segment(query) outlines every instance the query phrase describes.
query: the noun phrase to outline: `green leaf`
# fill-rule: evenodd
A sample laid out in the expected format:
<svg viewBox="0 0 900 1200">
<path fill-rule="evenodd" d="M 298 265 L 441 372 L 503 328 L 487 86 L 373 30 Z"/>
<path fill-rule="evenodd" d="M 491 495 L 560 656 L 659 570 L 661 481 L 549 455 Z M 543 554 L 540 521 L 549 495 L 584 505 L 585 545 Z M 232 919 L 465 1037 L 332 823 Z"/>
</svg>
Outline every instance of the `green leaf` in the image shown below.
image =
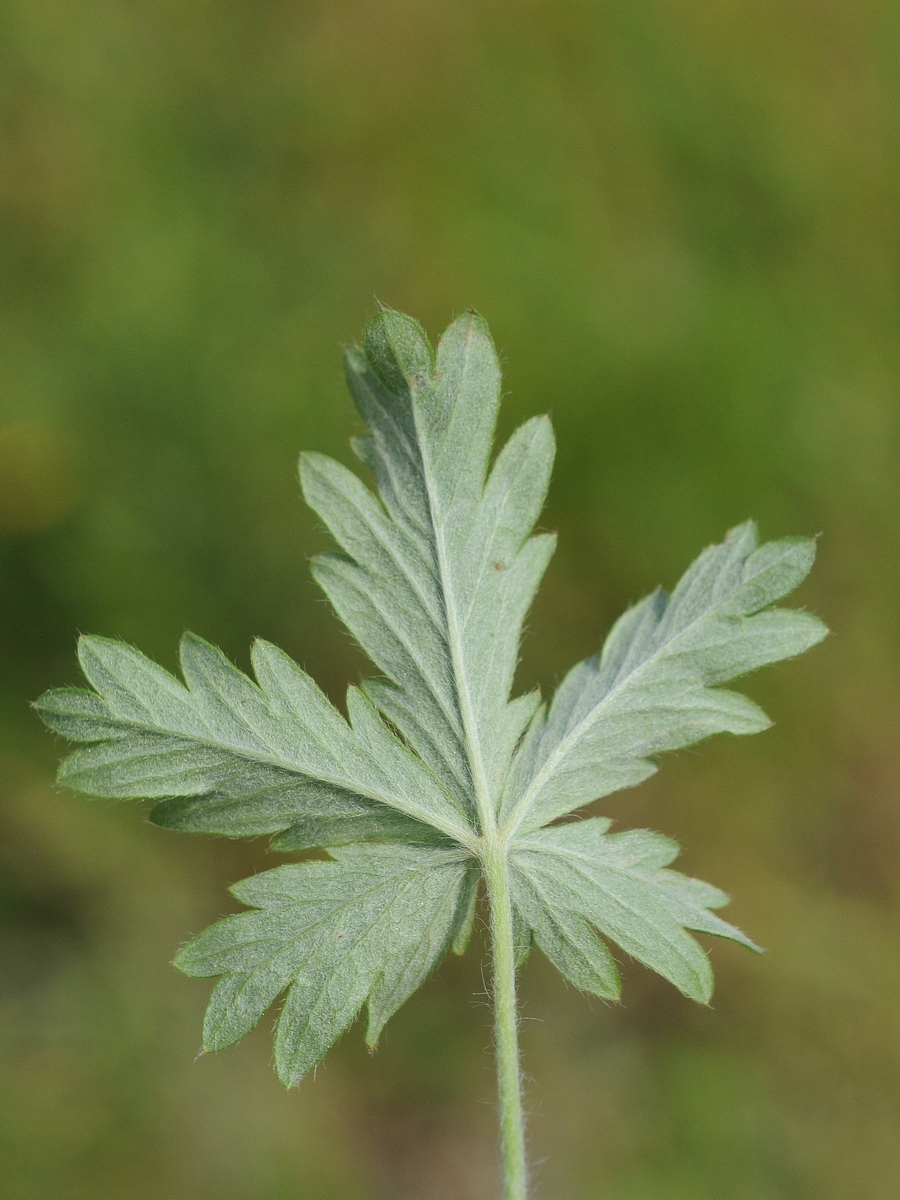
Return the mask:
<svg viewBox="0 0 900 1200">
<path fill-rule="evenodd" d="M 186 634 L 180 653 L 187 687 L 131 647 L 103 638 L 83 637 L 78 645 L 81 665 L 96 693 L 67 689 L 51 691 L 37 702 L 38 711 L 52 729 L 89 745 L 69 756 L 59 772 L 60 782 L 96 797 L 165 798 L 152 812 L 153 821 L 172 828 L 233 836 L 284 833 L 288 846 L 341 844 L 365 829 L 368 839 L 434 840 L 437 835 L 466 838 L 464 819 L 429 771 L 387 728 L 357 688 L 348 694 L 349 725 L 304 672 L 277 648 L 259 640 L 252 651 L 258 686 L 204 640 Z"/>
<path fill-rule="evenodd" d="M 542 950 L 576 986 L 605 998 L 619 998 L 620 978 L 611 954 L 593 931 L 597 930 L 631 956 L 668 979 L 686 995 L 705 1004 L 712 994 L 712 971 L 706 954 L 686 929 L 733 939 L 752 949 L 759 949 L 743 934 L 708 910 L 726 903 L 728 898 L 716 889 L 666 869 L 679 852 L 676 843 L 658 834 L 640 830 L 609 835 L 609 819 L 596 818 L 541 830 L 520 838 L 511 856 L 514 902 Z"/>
<path fill-rule="evenodd" d="M 154 799 L 151 820 L 167 828 L 233 837 L 268 834 L 281 853 L 328 847 L 332 859 L 280 867 L 237 885 L 233 893 L 253 910 L 218 923 L 180 952 L 178 966 L 191 975 L 221 975 L 206 1017 L 204 1046 L 216 1050 L 242 1037 L 283 991 L 275 1064 L 287 1084 L 309 1071 L 367 1002 L 370 1040 L 450 948 L 462 954 L 473 931 L 480 877 L 513 899 L 507 961 L 521 964 L 536 943 L 574 984 L 605 998 L 617 997 L 621 982 L 608 942 L 660 973 L 689 996 L 704 1003 L 713 988 L 710 964 L 692 931 L 753 943 L 714 914 L 725 894 L 670 869 L 678 847 L 645 830 L 610 835 L 602 818 L 551 825 L 585 804 L 644 779 L 657 768 L 650 757 L 720 732 L 753 733 L 769 723 L 753 702 L 719 685 L 743 673 L 798 654 L 824 637 L 825 627 L 811 615 L 771 607 L 807 576 L 816 548 L 808 539 L 786 539 L 759 547 L 751 522 L 701 554 L 670 596 L 658 590 L 620 618 L 599 654 L 573 668 L 546 709 L 536 692 L 510 699 L 524 618 L 554 548 L 553 536 L 533 533 L 548 486 L 555 445 L 547 418 L 527 420 L 490 463 L 500 389 L 499 364 L 484 321 L 471 311 L 452 323 L 435 351 L 415 320 L 384 310 L 366 328 L 363 347 L 346 353 L 347 382 L 368 431 L 353 447 L 375 479 L 377 495 L 346 467 L 317 453 L 301 456 L 300 477 L 305 498 L 332 533 L 340 551 L 313 559 L 313 574 L 381 675 L 347 691 L 346 719 L 287 655 L 262 640 L 252 648 L 253 680 L 206 642 L 187 634 L 180 647 L 183 682 L 124 644 L 96 637 L 81 638 L 78 656 L 91 689 L 49 691 L 36 705 L 50 728 L 83 746 L 62 763 L 59 780 L 92 796 Z"/>
<path fill-rule="evenodd" d="M 767 716 L 747 697 L 713 686 L 757 668 L 799 654 L 826 637 L 826 626 L 809 614 L 785 610 L 763 610 L 797 586 L 810 571 L 816 550 L 812 539 L 788 538 L 757 548 L 756 526 L 749 522 L 731 531 L 723 544 L 705 550 L 682 578 L 671 597 L 659 590 L 627 612 L 612 629 L 601 654 L 574 667 L 556 693 L 549 711 L 540 710 L 514 763 L 502 805 L 503 822 L 509 830 L 534 830 L 590 801 L 641 781 L 657 770 L 650 754 L 685 747 L 717 732 L 756 733 L 770 726 Z"/>
<path fill-rule="evenodd" d="M 254 910 L 218 922 L 186 946 L 176 958 L 177 967 L 189 976 L 220 976 L 204 1020 L 204 1050 L 214 1051 L 235 1043 L 248 1033 L 282 992 L 288 991 L 276 1025 L 275 1060 L 279 1076 L 288 1087 L 313 1068 L 368 1001 L 367 1044 L 374 1046 L 385 1023 L 433 969 L 468 918 L 470 869 L 460 853 L 404 846 L 366 846 L 333 851 L 334 862 L 315 862 L 279 867 L 234 885 L 233 894 Z"/>
<path fill-rule="evenodd" d="M 381 503 L 349 471 L 321 455 L 303 455 L 300 473 L 304 496 L 331 531 L 345 555 L 322 555 L 313 561 L 313 572 L 338 613 L 387 679 L 367 682 L 368 694 L 479 825 L 493 812 L 515 747 L 539 700 L 534 695 L 509 703 L 522 622 L 555 544 L 551 536 L 528 537 L 545 498 L 553 456 L 552 432 L 546 418 L 532 419 L 513 435 L 488 474 L 487 468 L 500 391 L 500 368 L 484 321 L 472 312 L 452 323 L 434 354 L 418 323 L 395 312 L 382 312 L 366 329 L 365 350 L 347 354 L 347 376 L 355 401 L 371 432 L 355 446 L 377 479 Z"/>
</svg>

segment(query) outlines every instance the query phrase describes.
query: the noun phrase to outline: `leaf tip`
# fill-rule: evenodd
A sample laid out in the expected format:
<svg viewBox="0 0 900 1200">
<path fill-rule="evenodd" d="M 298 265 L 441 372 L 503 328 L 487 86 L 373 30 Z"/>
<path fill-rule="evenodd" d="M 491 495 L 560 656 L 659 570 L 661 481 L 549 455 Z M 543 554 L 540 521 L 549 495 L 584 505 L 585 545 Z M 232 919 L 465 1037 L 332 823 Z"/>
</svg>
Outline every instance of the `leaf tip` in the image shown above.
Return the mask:
<svg viewBox="0 0 900 1200">
<path fill-rule="evenodd" d="M 278 1062 L 277 1053 L 276 1055 L 276 1072 L 280 1081 L 287 1091 L 298 1088 L 304 1077 L 303 1073 L 296 1073 L 286 1069 L 286 1065 Z"/>
</svg>

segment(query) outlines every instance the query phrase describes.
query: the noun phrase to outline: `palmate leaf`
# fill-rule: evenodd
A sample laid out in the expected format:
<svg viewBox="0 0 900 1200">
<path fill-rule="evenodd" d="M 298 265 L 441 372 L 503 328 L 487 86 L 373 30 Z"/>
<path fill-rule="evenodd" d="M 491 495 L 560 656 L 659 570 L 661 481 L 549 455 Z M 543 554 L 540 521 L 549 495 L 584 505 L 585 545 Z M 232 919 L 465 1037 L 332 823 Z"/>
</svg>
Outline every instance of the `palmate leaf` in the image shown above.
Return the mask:
<svg viewBox="0 0 900 1200">
<path fill-rule="evenodd" d="M 367 326 L 363 347 L 347 352 L 347 381 L 369 432 L 353 445 L 376 479 L 377 497 L 347 468 L 316 453 L 302 456 L 303 495 L 332 533 L 341 551 L 314 559 L 313 574 L 382 675 L 348 691 L 346 720 L 302 670 L 277 648 L 261 641 L 253 647 L 254 682 L 205 641 L 187 634 L 180 649 L 184 684 L 132 648 L 103 638 L 82 638 L 78 653 L 91 690 L 59 689 L 42 696 L 37 709 L 52 729 L 84 745 L 63 763 L 59 781 L 94 796 L 155 799 L 151 820 L 168 828 L 230 836 L 272 835 L 278 851 L 327 848 L 332 859 L 278 867 L 235 886 L 234 895 L 253 910 L 217 923 L 181 951 L 176 964 L 189 975 L 221 976 L 206 1016 L 203 1047 L 214 1051 L 241 1038 L 282 993 L 275 1057 L 280 1077 L 291 1085 L 315 1064 L 366 1003 L 370 1040 L 450 948 L 462 953 L 471 932 L 479 876 L 499 860 L 509 884 L 516 955 L 523 960 L 533 940 L 574 984 L 607 999 L 619 995 L 619 976 L 607 941 L 656 971 L 698 1002 L 709 999 L 713 977 L 707 956 L 689 930 L 754 944 L 713 912 L 727 901 L 723 893 L 669 869 L 678 847 L 645 830 L 610 835 L 606 819 L 550 823 L 655 771 L 650 755 L 690 744 L 715 732 L 756 733 L 769 722 L 752 702 L 717 685 L 755 668 L 799 653 L 824 637 L 825 627 L 810 615 L 770 608 L 806 576 L 815 554 L 812 541 L 792 538 L 759 547 L 750 522 L 701 555 L 669 597 L 658 591 L 621 617 L 600 654 L 572 669 L 547 710 L 536 693 L 510 699 L 522 623 L 553 549 L 552 536 L 532 533 L 547 490 L 554 442 L 546 417 L 526 421 L 489 465 L 501 376 L 486 325 L 472 312 L 453 322 L 434 353 L 422 329 L 408 317 L 385 310 Z"/>
</svg>

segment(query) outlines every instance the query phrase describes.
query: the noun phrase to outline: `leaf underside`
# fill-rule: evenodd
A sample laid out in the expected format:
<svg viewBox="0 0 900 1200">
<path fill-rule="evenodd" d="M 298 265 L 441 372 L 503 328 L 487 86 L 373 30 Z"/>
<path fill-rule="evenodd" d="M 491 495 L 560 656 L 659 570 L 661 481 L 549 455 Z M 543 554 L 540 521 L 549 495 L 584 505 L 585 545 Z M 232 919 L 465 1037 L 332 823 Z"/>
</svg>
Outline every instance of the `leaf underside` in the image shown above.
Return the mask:
<svg viewBox="0 0 900 1200">
<path fill-rule="evenodd" d="M 254 910 L 218 922 L 180 951 L 175 964 L 189 976 L 222 976 L 213 993 L 204 1024 L 204 1048 L 214 1051 L 235 1043 L 250 1031 L 281 992 L 287 991 L 276 1036 L 275 1059 L 280 1078 L 291 1085 L 314 1067 L 367 1000 L 369 1013 L 367 1043 L 374 1046 L 386 1021 L 431 972 L 467 920 L 474 870 L 460 853 L 421 847 L 389 845 L 349 847 L 333 851 L 334 861 L 282 866 L 235 885 L 232 894 Z"/>
<path fill-rule="evenodd" d="M 387 310 L 368 325 L 362 348 L 347 351 L 347 382 L 369 431 L 353 447 L 377 481 L 377 496 L 343 465 L 316 453 L 301 457 L 303 495 L 333 534 L 340 551 L 313 559 L 313 574 L 381 675 L 347 691 L 346 719 L 298 665 L 266 641 L 254 643 L 252 680 L 203 639 L 186 634 L 181 647 L 182 682 L 127 645 L 95 636 L 80 639 L 79 658 L 90 688 L 48 691 L 35 706 L 49 727 L 83 746 L 63 761 L 59 782 L 92 796 L 156 800 L 150 820 L 167 828 L 233 837 L 269 835 L 279 852 L 326 848 L 332 858 L 277 867 L 231 889 L 251 911 L 218 922 L 183 949 L 175 962 L 188 975 L 219 976 L 204 1024 L 204 1049 L 217 1050 L 242 1038 L 282 994 L 275 1057 L 280 1079 L 291 1085 L 316 1064 L 365 1004 L 370 1012 L 367 1039 L 373 1045 L 385 1022 L 451 949 L 461 954 L 473 929 L 481 833 L 499 829 L 508 849 L 518 958 L 535 943 L 576 986 L 605 998 L 617 998 L 621 984 L 607 941 L 667 978 L 686 995 L 705 1003 L 713 990 L 710 961 L 689 930 L 754 944 L 713 913 L 728 897 L 669 868 L 679 849 L 668 839 L 642 830 L 610 835 L 605 818 L 551 823 L 654 772 L 653 756 L 720 732 L 753 733 L 770 723 L 755 703 L 719 685 L 758 667 L 799 654 L 823 638 L 826 627 L 809 614 L 771 607 L 807 576 L 815 543 L 798 537 L 757 546 L 755 526 L 748 522 L 702 553 L 670 596 L 659 590 L 628 611 L 612 629 L 601 653 L 573 667 L 547 708 L 536 693 L 510 699 L 523 620 L 554 548 L 552 535 L 532 533 L 546 494 L 555 447 L 547 418 L 528 420 L 489 463 L 501 383 L 497 359 L 484 321 L 472 312 L 452 323 L 435 352 L 417 323 Z"/>
</svg>

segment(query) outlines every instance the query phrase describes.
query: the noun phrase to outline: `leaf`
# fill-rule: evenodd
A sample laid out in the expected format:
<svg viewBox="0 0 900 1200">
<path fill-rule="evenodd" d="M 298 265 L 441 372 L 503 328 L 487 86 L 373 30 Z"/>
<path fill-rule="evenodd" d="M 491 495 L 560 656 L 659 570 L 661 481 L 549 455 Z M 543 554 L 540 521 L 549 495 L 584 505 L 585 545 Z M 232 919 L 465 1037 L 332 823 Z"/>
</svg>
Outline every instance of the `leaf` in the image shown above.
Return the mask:
<svg viewBox="0 0 900 1200">
<path fill-rule="evenodd" d="M 281 853 L 327 847 L 332 859 L 278 867 L 232 889 L 251 911 L 220 921 L 183 949 L 176 964 L 190 975 L 220 976 L 207 1014 L 203 1045 L 212 1051 L 241 1038 L 284 991 L 275 1062 L 285 1083 L 297 1082 L 368 1002 L 370 1041 L 449 949 L 463 953 L 473 930 L 479 881 L 498 871 L 512 892 L 512 956 L 520 965 L 536 943 L 576 986 L 606 998 L 618 997 L 620 978 L 607 940 L 702 1002 L 712 993 L 710 962 L 690 931 L 753 943 L 712 911 L 726 902 L 724 893 L 670 869 L 678 847 L 646 830 L 611 835 L 603 818 L 550 825 L 588 802 L 640 781 L 657 769 L 650 757 L 718 732 L 757 733 L 769 720 L 753 702 L 718 685 L 743 673 L 802 652 L 826 634 L 816 617 L 770 607 L 803 580 L 814 560 L 814 542 L 791 538 L 758 547 L 752 522 L 701 554 L 670 596 L 658 590 L 619 619 L 601 652 L 572 669 L 547 710 L 536 692 L 510 699 L 524 618 L 554 548 L 553 536 L 533 533 L 548 486 L 555 445 L 547 418 L 527 420 L 490 463 L 500 390 L 500 368 L 485 322 L 471 311 L 452 323 L 434 351 L 416 321 L 386 309 L 365 330 L 363 347 L 347 351 L 347 380 L 368 432 L 353 447 L 375 478 L 377 495 L 343 465 L 316 453 L 301 456 L 303 495 L 331 532 L 340 550 L 314 558 L 312 572 L 381 675 L 348 690 L 346 719 L 298 665 L 266 641 L 254 643 L 252 680 L 205 641 L 187 634 L 180 647 L 184 683 L 127 645 L 97 637 L 81 638 L 78 657 L 91 688 L 49 691 L 36 705 L 47 725 L 82 746 L 61 765 L 59 780 L 92 796 L 154 799 L 151 821 L 168 828 L 234 837 L 268 834 Z"/>
<path fill-rule="evenodd" d="M 799 654 L 824 638 L 827 628 L 810 614 L 785 610 L 763 610 L 797 586 L 810 571 L 816 550 L 812 539 L 788 538 L 757 547 L 756 528 L 751 521 L 732 530 L 723 544 L 706 549 L 682 578 L 671 597 L 659 590 L 624 614 L 611 631 L 601 654 L 575 666 L 560 686 L 549 710 L 537 713 L 512 769 L 502 806 L 503 824 L 510 830 L 532 831 L 594 799 L 641 781 L 657 770 L 649 755 L 690 745 L 716 732 L 755 733 L 769 727 L 769 719 L 751 700 L 715 685 L 769 663 Z"/>
<path fill-rule="evenodd" d="M 348 384 L 371 435 L 357 440 L 356 449 L 376 477 L 381 504 L 351 472 L 321 455 L 303 455 L 300 473 L 304 496 L 331 531 L 345 555 L 323 555 L 313 560 L 313 572 L 340 616 L 387 679 L 367 682 L 367 693 L 479 825 L 493 814 L 513 751 L 539 700 L 534 695 L 509 703 L 522 622 L 555 544 L 551 536 L 528 537 L 544 501 L 553 457 L 553 435 L 546 417 L 530 420 L 512 436 L 488 475 L 487 467 L 500 390 L 499 367 L 485 322 L 472 312 L 452 323 L 434 354 L 423 331 L 412 319 L 390 311 L 378 315 L 365 330 L 364 350 L 347 353 Z"/>
<path fill-rule="evenodd" d="M 79 660 L 96 693 L 67 688 L 46 693 L 36 707 L 49 726 L 71 739 L 92 743 L 69 756 L 59 772 L 60 782 L 96 797 L 167 798 L 153 810 L 152 820 L 167 827 L 232 836 L 283 833 L 283 846 L 339 844 L 365 830 L 367 839 L 433 840 L 438 835 L 466 838 L 464 819 L 423 764 L 393 736 L 358 689 L 349 692 L 350 725 L 332 706 L 310 678 L 277 648 L 259 640 L 252 649 L 257 686 L 214 648 L 194 635 L 185 635 L 180 649 L 186 686 L 129 646 L 103 638 L 83 637 L 79 644 Z"/>
<path fill-rule="evenodd" d="M 204 1021 L 204 1050 L 214 1051 L 235 1043 L 249 1032 L 282 991 L 288 992 L 277 1023 L 275 1062 L 280 1079 L 290 1087 L 314 1067 L 367 1001 L 369 1010 L 367 1044 L 374 1046 L 386 1021 L 427 977 L 468 918 L 470 869 L 461 853 L 403 846 L 370 846 L 331 851 L 335 861 L 283 866 L 236 884 L 231 892 L 254 911 L 223 919 L 188 944 L 175 959 L 180 970 L 192 976 L 223 976 L 215 989 Z"/>
<path fill-rule="evenodd" d="M 725 904 L 728 898 L 716 889 L 666 869 L 679 852 L 676 844 L 664 836 L 640 830 L 608 835 L 609 819 L 596 818 L 541 830 L 521 838 L 511 856 L 514 902 L 524 921 L 532 928 L 537 944 L 565 976 L 582 989 L 608 999 L 619 998 L 620 978 L 611 954 L 593 930 L 598 930 L 631 956 L 668 979 L 686 995 L 705 1004 L 712 994 L 712 971 L 706 954 L 686 929 L 733 939 L 752 949 L 759 949 L 743 934 L 708 910 Z"/>
</svg>

